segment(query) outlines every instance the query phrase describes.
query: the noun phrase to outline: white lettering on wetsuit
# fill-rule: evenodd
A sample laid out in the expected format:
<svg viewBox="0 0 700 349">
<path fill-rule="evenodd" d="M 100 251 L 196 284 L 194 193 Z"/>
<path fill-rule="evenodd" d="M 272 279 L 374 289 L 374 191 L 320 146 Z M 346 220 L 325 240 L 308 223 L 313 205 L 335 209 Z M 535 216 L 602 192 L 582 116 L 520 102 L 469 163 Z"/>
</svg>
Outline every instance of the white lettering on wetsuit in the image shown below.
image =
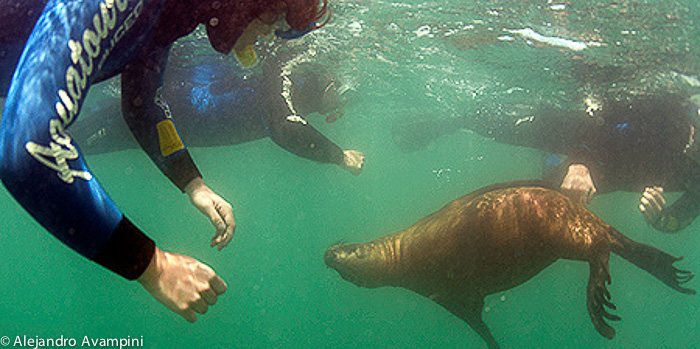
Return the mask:
<svg viewBox="0 0 700 349">
<path fill-rule="evenodd" d="M 172 115 L 171 111 L 167 102 L 162 96 L 162 86 L 157 89 L 154 99 L 154 103 L 159 107 L 160 107 L 164 114 L 167 120 L 168 119 L 172 119 Z"/>
<path fill-rule="evenodd" d="M 71 139 L 64 131 L 63 127 L 57 119 L 52 119 L 50 122 L 50 133 L 53 141 L 46 147 L 41 146 L 33 142 L 28 142 L 25 146 L 28 152 L 40 162 L 50 168 L 58 172 L 59 178 L 67 183 L 72 183 L 75 177 L 89 180 L 93 177 L 89 172 L 85 171 L 71 169 L 67 163 L 67 160 L 74 160 L 78 158 L 79 154 L 77 150 L 71 143 Z M 51 157 L 55 158 L 55 163 L 48 159 Z"/>
<path fill-rule="evenodd" d="M 104 0 L 99 5 L 99 12 L 93 16 L 93 28 L 86 28 L 78 41 L 70 39 L 67 44 L 71 53 L 70 57 L 73 64 L 68 66 L 65 75 L 66 90 L 60 89 L 57 93 L 59 101 L 54 105 L 59 118 L 54 118 L 49 121 L 49 128 L 51 140 L 47 147 L 30 141 L 25 144 L 27 151 L 41 163 L 58 172 L 59 178 L 68 184 L 73 183 L 75 177 L 89 180 L 93 177 L 86 171 L 71 169 L 67 161 L 77 159 L 79 154 L 65 130 L 79 112 L 79 104 L 87 87 L 88 80 L 94 71 L 99 71 L 117 43 L 134 24 L 143 9 L 143 0 L 139 1 L 120 26 L 115 29 L 118 15 L 124 13 L 128 7 L 128 0 Z M 113 34 L 106 49 L 101 53 L 101 46 L 110 34 Z M 96 66 L 94 61 L 102 56 Z"/>
</svg>

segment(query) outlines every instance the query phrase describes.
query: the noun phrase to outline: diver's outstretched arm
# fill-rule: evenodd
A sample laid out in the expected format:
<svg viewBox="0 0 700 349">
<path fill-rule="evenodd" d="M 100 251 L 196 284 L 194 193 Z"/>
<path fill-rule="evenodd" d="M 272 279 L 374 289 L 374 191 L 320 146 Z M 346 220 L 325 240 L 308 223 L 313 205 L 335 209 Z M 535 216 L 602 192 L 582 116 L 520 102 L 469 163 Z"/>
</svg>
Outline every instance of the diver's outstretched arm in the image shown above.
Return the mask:
<svg viewBox="0 0 700 349">
<path fill-rule="evenodd" d="M 202 177 L 178 132 L 171 116 L 169 106 L 160 93 L 163 80 L 163 74 L 169 51 L 169 47 L 157 50 L 145 57 L 138 59 L 127 66 L 122 73 L 122 107 L 124 118 L 140 145 L 158 167 L 176 186 L 188 195 L 192 204 L 205 214 L 217 229 L 211 242 L 212 246 L 218 245 L 220 250 L 229 243 L 235 229 L 232 206 L 204 184 Z"/>
</svg>

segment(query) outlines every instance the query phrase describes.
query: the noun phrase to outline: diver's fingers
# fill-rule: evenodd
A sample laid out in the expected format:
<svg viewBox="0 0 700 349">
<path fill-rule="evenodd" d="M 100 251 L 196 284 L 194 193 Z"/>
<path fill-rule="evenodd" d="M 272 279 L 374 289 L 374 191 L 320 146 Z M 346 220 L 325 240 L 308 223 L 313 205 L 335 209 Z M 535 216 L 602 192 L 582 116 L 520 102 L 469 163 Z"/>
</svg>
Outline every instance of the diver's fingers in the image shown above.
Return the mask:
<svg viewBox="0 0 700 349">
<path fill-rule="evenodd" d="M 656 213 L 660 213 L 665 206 L 665 200 L 662 195 L 659 195 L 657 191 L 647 188 L 643 194 L 640 200 L 650 211 Z"/>
<path fill-rule="evenodd" d="M 364 154 L 361 152 L 353 150 L 343 150 L 343 162 L 339 166 L 354 175 L 359 175 L 362 171 L 364 163 Z"/>
<path fill-rule="evenodd" d="M 227 284 L 226 283 L 222 278 L 217 275 L 215 275 L 215 276 L 211 278 L 209 282 L 211 286 L 211 288 L 217 295 L 221 295 L 226 292 L 227 288 Z"/>
<path fill-rule="evenodd" d="M 661 210 L 657 204 L 652 204 L 650 197 L 653 197 L 645 191 L 645 192 L 641 198 L 639 208 L 645 220 L 649 223 L 655 222 L 661 214 Z"/>
<path fill-rule="evenodd" d="M 650 201 L 650 200 L 647 196 L 643 196 L 640 200 L 641 204 L 640 204 L 644 209 L 643 213 L 644 212 L 646 212 L 646 215 L 651 216 L 652 216 L 659 212 L 656 208 Z"/>
<path fill-rule="evenodd" d="M 179 313 L 180 317 L 181 316 L 187 321 L 191 323 L 193 323 L 197 321 L 197 316 L 193 309 L 187 309 Z"/>
<path fill-rule="evenodd" d="M 216 205 L 217 211 L 224 223 L 224 229 L 218 242 L 219 251 L 228 245 L 232 239 L 235 231 L 236 225 L 235 220 L 233 215 L 232 206 L 227 201 L 222 200 L 220 204 Z"/>
<path fill-rule="evenodd" d="M 190 304 L 190 308 L 196 312 L 196 313 L 204 315 L 208 310 L 209 306 L 204 298 L 202 297 Z"/>
<path fill-rule="evenodd" d="M 214 305 L 216 304 L 218 300 L 218 296 L 214 290 L 210 288 L 201 292 L 201 295 L 208 305 Z"/>
<path fill-rule="evenodd" d="M 222 242 L 228 243 L 232 237 L 235 227 L 235 223 L 233 216 L 232 205 L 214 192 L 202 182 L 201 178 L 190 181 L 185 190 L 189 197 L 192 204 L 201 212 L 206 215 L 214 226 L 216 230 L 215 234 L 210 243 L 211 247 L 218 245 L 223 248 Z"/>
<path fill-rule="evenodd" d="M 225 222 L 220 215 L 217 207 L 218 203 L 216 199 L 223 200 L 212 192 L 206 192 L 196 196 L 192 201 L 197 208 L 208 218 L 216 230 L 215 234 L 211 241 L 211 247 L 215 246 L 220 240 L 220 236 L 223 235 L 226 230 L 226 226 Z"/>
<path fill-rule="evenodd" d="M 639 209 L 643 215 L 643 216 L 646 221 L 650 221 L 650 215 L 647 209 L 642 202 L 641 204 L 640 202 Z"/>
<path fill-rule="evenodd" d="M 664 192 L 662 187 L 661 187 L 656 186 L 651 188 L 650 192 L 655 198 L 658 203 L 662 209 L 666 206 L 666 202 Z"/>
<path fill-rule="evenodd" d="M 358 153 L 358 169 L 362 170 L 361 169 L 363 168 L 365 161 L 365 157 L 363 153 L 359 152 Z"/>
<path fill-rule="evenodd" d="M 235 227 L 235 221 L 233 217 L 232 207 L 233 206 L 211 191 L 209 201 L 201 209 L 209 218 L 216 229 L 215 235 L 211 240 L 210 245 L 211 247 L 218 246 L 220 250 L 227 245 L 231 241 Z"/>
</svg>

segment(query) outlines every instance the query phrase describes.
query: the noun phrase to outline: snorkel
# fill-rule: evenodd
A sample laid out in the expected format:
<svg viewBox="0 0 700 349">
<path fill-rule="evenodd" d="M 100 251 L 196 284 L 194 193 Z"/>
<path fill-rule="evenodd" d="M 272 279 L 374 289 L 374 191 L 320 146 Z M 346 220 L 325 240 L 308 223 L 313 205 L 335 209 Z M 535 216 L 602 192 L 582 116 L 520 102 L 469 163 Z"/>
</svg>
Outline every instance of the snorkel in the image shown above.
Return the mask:
<svg viewBox="0 0 700 349">
<path fill-rule="evenodd" d="M 303 30 L 296 30 L 291 28 L 287 30 L 283 31 L 279 29 L 275 30 L 275 35 L 279 38 L 285 40 L 291 40 L 299 38 L 316 29 L 317 27 L 317 22 L 312 22 L 308 28 Z"/>
</svg>

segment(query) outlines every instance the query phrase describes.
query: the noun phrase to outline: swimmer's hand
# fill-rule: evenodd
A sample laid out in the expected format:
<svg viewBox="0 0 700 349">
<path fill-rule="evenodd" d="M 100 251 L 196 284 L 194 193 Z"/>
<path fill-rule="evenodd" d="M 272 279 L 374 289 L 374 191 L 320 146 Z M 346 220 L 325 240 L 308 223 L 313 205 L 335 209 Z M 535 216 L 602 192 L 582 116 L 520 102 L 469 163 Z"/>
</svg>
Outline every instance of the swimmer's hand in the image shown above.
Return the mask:
<svg viewBox="0 0 700 349">
<path fill-rule="evenodd" d="M 664 208 L 666 207 L 666 201 L 662 187 L 647 187 L 643 193 L 640 202 L 639 208 L 643 215 L 646 222 L 653 225 L 658 221 Z"/>
<path fill-rule="evenodd" d="M 364 163 L 364 157 L 363 153 L 358 151 L 352 150 L 344 150 L 343 153 L 344 154 L 343 163 L 339 166 L 354 175 L 359 175 L 362 171 Z"/>
<path fill-rule="evenodd" d="M 185 190 L 192 204 L 208 217 L 216 229 L 216 232 L 210 243 L 210 247 L 218 246 L 219 250 L 227 246 L 232 239 L 236 226 L 231 205 L 205 185 L 201 177 L 197 177 L 188 183 Z"/>
<path fill-rule="evenodd" d="M 569 167 L 566 175 L 561 185 L 562 189 L 572 192 L 575 196 L 579 197 L 582 203 L 586 204 L 590 203 L 597 190 L 594 185 L 588 168 L 586 166 L 579 164 L 571 164 Z"/>
<path fill-rule="evenodd" d="M 147 269 L 137 280 L 153 297 L 169 309 L 192 323 L 197 320 L 197 314 L 205 314 L 210 306 L 216 304 L 218 297 L 226 291 L 227 285 L 210 267 L 188 256 L 165 252 L 156 247 L 155 253 Z"/>
</svg>

